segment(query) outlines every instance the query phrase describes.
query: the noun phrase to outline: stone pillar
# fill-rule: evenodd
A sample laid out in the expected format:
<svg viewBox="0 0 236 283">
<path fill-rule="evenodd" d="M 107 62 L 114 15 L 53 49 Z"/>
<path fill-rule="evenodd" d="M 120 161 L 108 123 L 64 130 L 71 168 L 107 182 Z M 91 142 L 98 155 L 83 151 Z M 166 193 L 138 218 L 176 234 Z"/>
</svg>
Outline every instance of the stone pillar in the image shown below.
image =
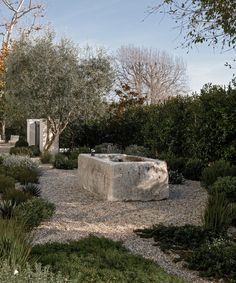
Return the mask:
<svg viewBox="0 0 236 283">
<path fill-rule="evenodd" d="M 46 143 L 47 133 L 47 120 L 45 119 L 27 119 L 27 141 L 29 145 L 36 145 L 37 143 L 35 139 L 36 137 L 36 123 L 40 124 L 39 125 L 39 148 L 42 153 Z M 50 149 L 50 152 L 54 154 L 58 153 L 59 149 L 59 138 L 57 138 L 52 145 Z"/>
</svg>

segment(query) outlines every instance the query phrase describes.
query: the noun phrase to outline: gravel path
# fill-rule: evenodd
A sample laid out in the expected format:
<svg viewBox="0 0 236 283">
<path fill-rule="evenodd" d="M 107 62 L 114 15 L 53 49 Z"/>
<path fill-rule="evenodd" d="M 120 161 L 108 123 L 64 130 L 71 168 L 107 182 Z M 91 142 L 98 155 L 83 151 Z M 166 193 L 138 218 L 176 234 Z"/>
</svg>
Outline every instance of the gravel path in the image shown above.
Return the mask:
<svg viewBox="0 0 236 283">
<path fill-rule="evenodd" d="M 70 239 L 74 240 L 92 234 L 101 235 L 116 240 L 122 240 L 125 246 L 134 253 L 140 254 L 155 261 L 169 273 L 183 277 L 187 279 L 191 282 L 210 282 L 199 278 L 194 272 L 191 272 L 182 267 L 181 263 L 173 263 L 170 255 L 166 255 L 157 247 L 152 245 L 152 240 L 142 239 L 137 236 L 133 233 L 134 229 L 146 227 L 159 223 L 182 225 L 188 223 L 197 225 L 201 223 L 201 217 L 207 197 L 206 192 L 200 187 L 199 182 L 188 181 L 183 185 L 170 185 L 170 199 L 162 201 L 140 202 L 112 202 L 102 201 L 89 192 L 78 188 L 78 183 L 77 170 L 71 170 L 67 171 L 48 168 L 44 166 L 43 169 L 44 173 L 41 177 L 42 196 L 52 202 L 56 204 L 56 212 L 53 218 L 48 222 L 43 223 L 36 231 L 36 243 L 43 243 L 51 241 L 55 241 L 62 242 Z"/>
</svg>

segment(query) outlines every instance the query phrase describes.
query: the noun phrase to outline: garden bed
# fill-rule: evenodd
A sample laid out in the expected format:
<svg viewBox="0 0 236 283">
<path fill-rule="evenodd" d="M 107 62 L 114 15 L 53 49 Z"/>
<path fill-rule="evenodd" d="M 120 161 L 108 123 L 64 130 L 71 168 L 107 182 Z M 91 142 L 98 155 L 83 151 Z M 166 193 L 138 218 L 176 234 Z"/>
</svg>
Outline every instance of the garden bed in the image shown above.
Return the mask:
<svg viewBox="0 0 236 283">
<path fill-rule="evenodd" d="M 42 196 L 52 202 L 56 205 L 56 212 L 52 219 L 48 222 L 44 222 L 37 230 L 35 243 L 43 243 L 55 241 L 60 242 L 64 242 L 68 240 L 77 240 L 90 234 L 107 237 L 116 240 L 122 240 L 127 248 L 133 252 L 155 261 L 168 272 L 185 278 L 192 282 L 208 282 L 197 277 L 196 273 L 188 271 L 182 267 L 181 263 L 173 263 L 171 255 L 166 255 L 157 247 L 152 246 L 152 240 L 141 239 L 133 233 L 133 230 L 153 225 L 159 223 L 179 225 L 190 224 L 198 225 L 201 224 L 201 218 L 205 205 L 207 197 L 206 191 L 200 187 L 199 182 L 191 181 L 186 181 L 184 185 L 170 185 L 170 197 L 168 200 L 147 202 L 113 202 L 101 201 L 89 192 L 79 189 L 78 184 L 77 170 L 61 170 L 44 168 L 44 174 L 40 177 L 40 181 L 42 189 Z"/>
</svg>

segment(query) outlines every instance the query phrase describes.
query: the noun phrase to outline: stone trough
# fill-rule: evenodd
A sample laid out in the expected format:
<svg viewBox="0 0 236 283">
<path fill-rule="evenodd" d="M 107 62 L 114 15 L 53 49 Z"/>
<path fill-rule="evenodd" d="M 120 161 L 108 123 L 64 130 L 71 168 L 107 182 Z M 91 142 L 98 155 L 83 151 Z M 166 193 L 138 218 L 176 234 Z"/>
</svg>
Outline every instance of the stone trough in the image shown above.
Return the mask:
<svg viewBox="0 0 236 283">
<path fill-rule="evenodd" d="M 80 154 L 78 160 L 79 185 L 84 189 L 91 191 L 99 196 L 103 199 L 111 201 L 142 201 L 161 200 L 169 197 L 168 174 L 166 162 L 158 160 L 122 154 L 96 154 L 94 157 L 89 154 Z"/>
</svg>

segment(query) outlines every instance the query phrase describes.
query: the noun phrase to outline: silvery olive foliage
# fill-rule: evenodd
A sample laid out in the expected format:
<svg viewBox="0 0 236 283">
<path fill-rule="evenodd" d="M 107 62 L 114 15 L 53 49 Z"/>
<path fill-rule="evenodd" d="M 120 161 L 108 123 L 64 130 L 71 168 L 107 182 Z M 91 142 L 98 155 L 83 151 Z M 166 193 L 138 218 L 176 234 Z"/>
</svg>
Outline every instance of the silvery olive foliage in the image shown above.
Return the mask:
<svg viewBox="0 0 236 283">
<path fill-rule="evenodd" d="M 51 137 L 48 132 L 47 142 L 44 149 L 48 151 L 56 137 L 62 133 L 69 123 L 79 117 L 86 119 L 91 116 L 101 115 L 104 97 L 109 91 L 113 82 L 113 71 L 111 65 L 110 58 L 105 54 L 104 50 L 97 50 L 95 51 L 90 48 L 79 48 L 73 44 L 70 40 L 64 38 L 56 42 L 53 32 L 48 32 L 37 38 L 27 37 L 23 36 L 12 45 L 12 50 L 7 59 L 6 86 L 7 90 L 15 102 L 13 106 L 15 114 L 16 108 L 19 115 L 25 113 L 28 117 L 41 118 L 47 119 L 48 127 L 52 133 Z"/>
</svg>

